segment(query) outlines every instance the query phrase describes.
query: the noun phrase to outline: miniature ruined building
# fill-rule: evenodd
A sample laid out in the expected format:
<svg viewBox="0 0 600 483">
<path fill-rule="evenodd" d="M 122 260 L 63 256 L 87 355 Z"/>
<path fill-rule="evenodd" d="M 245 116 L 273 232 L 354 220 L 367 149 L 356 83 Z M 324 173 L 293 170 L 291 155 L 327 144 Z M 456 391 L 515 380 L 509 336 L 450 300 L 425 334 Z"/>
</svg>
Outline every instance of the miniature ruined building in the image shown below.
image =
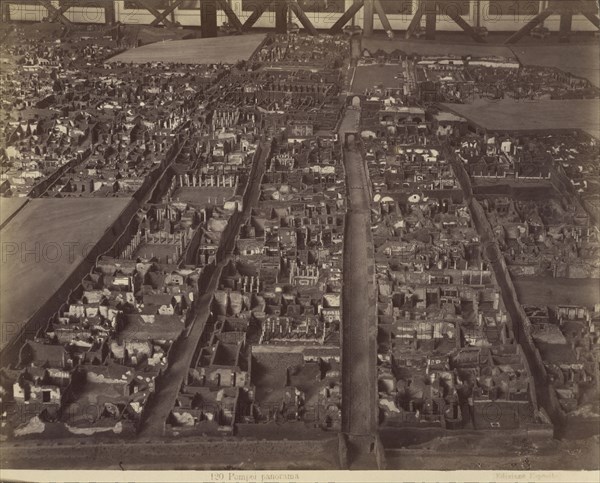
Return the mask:
<svg viewBox="0 0 600 483">
<path fill-rule="evenodd" d="M 291 109 L 291 122 L 271 153 L 262 182 L 260 200 L 241 230 L 236 243 L 235 258 L 224 267 L 213 303 L 213 314 L 205 330 L 198 356 L 193 363 L 169 421 L 172 431 L 190 431 L 195 433 L 232 432 L 236 425 L 241 432 L 259 431 L 248 424 L 282 422 L 315 425 L 328 429 L 340 428 L 339 358 L 340 290 L 340 253 L 343 228 L 343 205 L 340 201 L 339 157 L 330 141 L 314 138 L 315 129 L 325 127 Z M 330 94 L 319 85 L 301 85 L 302 73 L 298 73 L 291 84 L 276 83 L 260 95 L 246 86 L 243 93 L 260 103 L 287 99 L 275 93 L 282 91 L 293 92 L 317 98 Z M 259 112 L 255 119 L 269 133 L 280 125 L 277 116 Z M 227 114 L 223 110 L 216 125 L 230 128 L 241 121 L 242 116 Z M 322 186 L 328 187 L 325 192 L 318 192 Z"/>
<path fill-rule="evenodd" d="M 166 370 L 168 354 L 172 345 L 184 331 L 184 316 L 191 303 L 193 289 L 186 293 L 186 283 L 194 280 L 195 270 L 173 271 L 167 266 L 139 263 L 126 260 L 103 258 L 86 278 L 45 330 L 34 340 L 28 341 L 22 348 L 12 393 L 15 404 L 26 404 L 32 416 L 39 415 L 44 421 L 92 432 L 112 428 L 119 432 L 135 432 L 148 397 L 155 391 L 155 379 Z"/>
<path fill-rule="evenodd" d="M 532 377 L 524 355 L 514 340 L 512 329 L 490 266 L 485 258 L 459 183 L 440 142 L 445 139 L 464 134 L 465 121 L 459 117 L 445 120 L 443 116 L 387 106 L 385 98 L 374 96 L 370 99 L 372 116 L 361 117 L 362 135 L 373 193 L 371 206 L 378 298 L 378 383 L 380 424 L 387 429 L 406 427 L 501 429 L 525 429 L 547 419 L 539 413 Z M 502 413 L 502 417 L 489 417 L 485 412 L 492 401 Z M 482 150 L 478 140 L 473 147 Z M 465 153 L 470 146 L 463 142 Z"/>
<path fill-rule="evenodd" d="M 522 309 L 530 321 L 525 338 L 504 304 L 507 299 L 481 234 L 479 203 L 511 276 L 589 277 L 597 273 L 598 232 L 588 207 L 594 205 L 594 144 L 582 135 L 528 136 L 511 133 L 482 133 L 461 117 L 427 103 L 472 103 L 475 99 L 596 97 L 593 87 L 555 70 L 523 67 L 508 59 L 368 53 L 357 64 L 374 70 L 387 65 L 396 70 L 393 86 L 374 85 L 347 99 L 343 66 L 350 47 L 342 37 L 308 38 L 294 33 L 267 39 L 250 62 L 234 65 L 172 66 L 154 62 L 143 66 L 134 80 L 127 65 L 104 62 L 113 49 L 84 49 L 83 57 L 66 58 L 68 73 L 51 73 L 59 64 L 53 48 L 15 47 L 25 58 L 16 80 L 16 113 L 2 132 L 11 145 L 2 155 L 2 194 L 76 198 L 131 198 L 135 215 L 104 256 L 93 260 L 74 291 L 59 293 L 64 306 L 22 347 L 16 364 L 0 371 L 4 397 L 54 429 L 76 435 L 139 433 L 157 408 L 148 402 L 162 389 L 169 392 L 167 413 L 158 426 L 168 434 L 311 438 L 342 429 L 342 325 L 353 319 L 344 313 L 343 250 L 348 212 L 344 146 L 337 134 L 341 114 L 360 114 L 355 148 L 367 166 L 365 225 L 373 241 L 372 259 L 377 332 L 376 388 L 379 425 L 397 435 L 404 430 L 549 430 L 548 418 L 538 404 L 529 358 L 521 347 L 531 339 L 557 405 L 568 419 L 594 413 L 591 402 L 597 390 L 598 309 L 572 304 Z M 541 196 L 561 185 L 570 197 L 542 196 L 529 200 L 523 187 Z M 92 82 L 87 63 L 100 73 Z M 172 362 L 189 356 L 189 365 Z"/>
</svg>

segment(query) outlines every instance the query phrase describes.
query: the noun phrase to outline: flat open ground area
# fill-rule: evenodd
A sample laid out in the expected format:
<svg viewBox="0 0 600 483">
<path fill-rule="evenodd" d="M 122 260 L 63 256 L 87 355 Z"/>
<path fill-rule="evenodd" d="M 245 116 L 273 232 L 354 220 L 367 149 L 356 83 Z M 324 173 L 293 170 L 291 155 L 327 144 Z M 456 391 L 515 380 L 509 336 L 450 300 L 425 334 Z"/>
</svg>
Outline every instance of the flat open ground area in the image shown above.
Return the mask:
<svg viewBox="0 0 600 483">
<path fill-rule="evenodd" d="M 556 45 L 519 45 L 513 46 L 513 51 L 522 64 L 529 65 L 557 67 L 576 76 L 585 78 L 592 82 L 596 87 L 600 87 L 600 44 L 596 43 L 567 45 L 562 44 Z"/>
<path fill-rule="evenodd" d="M 86 441 L 76 440 L 64 441 L 58 444 L 41 440 L 20 443 L 19 445 L 4 444 L 0 453 L 3 480 L 10 479 L 7 468 L 20 469 L 64 470 L 65 468 L 81 470 L 99 469 L 104 470 L 217 470 L 221 469 L 244 470 L 318 470 L 338 468 L 337 437 L 326 440 L 294 441 L 250 441 L 202 438 L 154 439 L 115 441 L 91 437 Z M 189 475 L 175 478 L 171 481 L 190 481 Z M 22 481 L 37 480 L 30 472 Z M 273 481 L 289 480 L 283 476 L 278 480 L 268 480 Z M 93 481 L 97 474 L 89 476 Z"/>
<path fill-rule="evenodd" d="M 402 65 L 363 65 L 357 67 L 351 90 L 352 92 L 363 93 L 368 88 L 372 88 L 376 85 L 383 85 L 384 88 L 398 88 L 400 80 L 396 78 L 397 74 L 403 71 Z"/>
<path fill-rule="evenodd" d="M 524 277 L 522 278 L 512 278 L 519 300 L 522 304 L 545 305 L 570 304 L 590 306 L 592 307 L 600 301 L 600 279 L 581 279 L 561 278 L 539 277 Z"/>
<path fill-rule="evenodd" d="M 551 181 L 547 180 L 515 178 L 507 178 L 489 179 L 476 177 L 471 179 L 473 186 L 486 187 L 507 186 L 517 188 L 528 188 L 532 187 L 543 188 L 553 188 Z"/>
<path fill-rule="evenodd" d="M 369 248 L 368 232 L 370 219 L 368 213 L 353 213 L 346 217 L 346 224 L 344 246 L 343 303 L 343 314 L 342 391 L 342 410 L 346 417 L 345 431 L 351 434 L 366 435 L 372 433 L 377 426 L 373 408 L 373 400 L 376 390 L 373 386 L 376 379 L 375 357 L 373 353 L 376 348 L 376 324 L 375 307 L 371 300 L 373 287 L 371 282 L 373 277 L 369 270 L 367 255 Z M 352 181 L 353 177 L 350 173 L 347 180 Z M 350 162 L 356 161 L 351 158 Z"/>
<path fill-rule="evenodd" d="M 370 208 L 369 180 L 365 164 L 360 151 L 344 149 L 344 161 L 348 191 L 349 212 L 346 217 L 343 260 L 344 269 L 343 274 L 342 375 L 342 426 L 344 431 L 354 435 L 371 435 L 377 426 L 375 404 L 376 390 L 374 384 L 377 379 L 377 371 L 375 363 L 377 358 L 376 349 L 377 322 L 375 304 L 373 298 L 373 263 L 369 256 L 371 251 Z M 345 113 L 339 132 L 340 137 L 344 139 L 345 133 L 354 131 L 360 120 L 359 111 L 349 110 Z"/>
<path fill-rule="evenodd" d="M 470 104 L 441 104 L 447 109 L 468 119 L 482 128 L 498 131 L 580 129 L 595 137 L 599 137 L 600 125 L 600 100 L 556 100 L 518 101 L 507 99 L 496 101 L 479 99 Z"/>
<path fill-rule="evenodd" d="M 159 42 L 128 50 L 114 57 L 109 61 L 118 61 L 132 63 L 163 62 L 169 63 L 204 64 L 221 63 L 232 64 L 244 60 L 248 60 L 265 38 L 266 34 L 249 34 L 242 36 L 229 36 L 214 38 L 183 40 L 175 40 L 163 42 Z"/>
<path fill-rule="evenodd" d="M 209 205 L 221 205 L 226 200 L 232 197 L 235 192 L 234 188 L 222 187 L 181 187 L 174 192 L 173 199 L 175 200 L 187 203 L 199 209 L 201 209 Z"/>
<path fill-rule="evenodd" d="M 522 435 L 515 435 L 508 431 L 498 431 L 494 434 L 481 432 L 476 434 L 442 437 L 415 447 L 390 450 L 386 450 L 387 470 L 436 470 L 440 471 L 461 470 L 484 470 L 539 471 L 566 471 L 597 470 L 599 466 L 599 440 L 597 436 L 586 440 L 578 440 L 574 441 L 550 439 L 544 441 L 534 437 L 530 438 Z M 576 477 L 571 481 L 595 481 L 593 473 Z M 567 477 L 562 478 L 557 475 L 558 481 L 568 481 Z M 491 477 L 493 481 L 499 481 L 497 474 Z"/>
<path fill-rule="evenodd" d="M 54 294 L 97 243 L 101 237 L 132 200 L 127 198 L 97 199 L 80 199 L 33 199 L 5 226 L 0 234 L 2 253 L 2 269 L 0 273 L 0 317 L 2 333 L 0 348 L 4 347 L 28 319 Z"/>
<path fill-rule="evenodd" d="M 143 45 L 154 42 L 158 42 L 164 40 L 181 40 L 185 38 L 193 37 L 198 33 L 193 30 L 184 28 L 180 29 L 156 28 L 143 25 L 123 25 L 122 27 L 127 35 L 133 32 Z"/>
<path fill-rule="evenodd" d="M 0 198 L 0 228 L 2 228 L 7 221 L 17 212 L 21 209 L 26 202 L 27 202 L 28 198 L 24 197 L 16 197 L 14 198 Z"/>
</svg>

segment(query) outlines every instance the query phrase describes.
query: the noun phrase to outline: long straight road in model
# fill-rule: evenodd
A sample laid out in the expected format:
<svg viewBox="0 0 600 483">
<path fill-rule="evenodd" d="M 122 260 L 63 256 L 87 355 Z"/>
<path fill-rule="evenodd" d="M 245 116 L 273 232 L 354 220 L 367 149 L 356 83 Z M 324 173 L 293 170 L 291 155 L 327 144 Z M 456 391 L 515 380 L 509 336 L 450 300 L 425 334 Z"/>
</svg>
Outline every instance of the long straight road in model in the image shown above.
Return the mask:
<svg viewBox="0 0 600 483">
<path fill-rule="evenodd" d="M 177 396 L 186 377 L 210 314 L 210 309 L 214 292 L 217 288 L 222 270 L 226 266 L 235 247 L 235 242 L 241 227 L 250 215 L 252 207 L 256 204 L 260 195 L 261 180 L 266 168 L 266 162 L 270 152 L 270 141 L 261 143 L 260 148 L 255 156 L 245 191 L 242 211 L 234 213 L 229 220 L 226 228 L 221 237 L 217 254 L 217 262 L 206 287 L 200 295 L 195 307 L 195 316 L 191 326 L 188 330 L 186 336 L 177 340 L 171 349 L 175 356 L 167 368 L 165 373 L 157 387 L 157 391 L 149 403 L 146 415 L 143 419 L 140 435 L 144 437 L 160 437 L 164 435 L 166 422 L 176 401 Z"/>
<path fill-rule="evenodd" d="M 339 131 L 340 140 L 344 143 L 344 160 L 348 197 L 348 208 L 345 227 L 343 265 L 342 383 L 342 428 L 344 433 L 353 436 L 374 436 L 377 429 L 377 397 L 376 388 L 377 374 L 376 370 L 377 350 L 376 340 L 377 330 L 376 308 L 374 297 L 374 270 L 370 215 L 370 187 L 365 161 L 358 147 L 358 139 L 346 142 L 346 134 L 357 133 L 360 116 L 360 110 L 348 109 L 345 113 Z"/>
</svg>

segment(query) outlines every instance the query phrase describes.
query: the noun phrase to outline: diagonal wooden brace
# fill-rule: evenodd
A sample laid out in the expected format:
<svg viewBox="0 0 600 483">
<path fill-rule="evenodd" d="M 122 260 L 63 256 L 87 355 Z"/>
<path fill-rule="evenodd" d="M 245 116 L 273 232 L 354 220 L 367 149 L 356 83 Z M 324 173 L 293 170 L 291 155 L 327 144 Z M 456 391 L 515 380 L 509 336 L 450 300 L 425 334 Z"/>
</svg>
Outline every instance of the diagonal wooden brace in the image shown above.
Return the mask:
<svg viewBox="0 0 600 483">
<path fill-rule="evenodd" d="M 386 13 L 380 1 L 381 0 L 375 0 L 374 3 L 374 8 L 379 17 L 380 20 L 386 32 L 393 32 L 393 29 L 390 23 Z"/>
<path fill-rule="evenodd" d="M 526 24 L 519 30 L 510 36 L 505 42 L 505 44 L 510 44 L 515 43 L 534 29 L 537 25 L 541 23 L 554 13 L 554 8 L 548 8 L 537 15 Z"/>
<path fill-rule="evenodd" d="M 364 1 L 362 0 L 352 4 L 348 9 L 334 24 L 330 29 L 330 33 L 339 33 L 342 29 L 351 19 L 364 5 Z"/>
<path fill-rule="evenodd" d="M 254 10 L 248 19 L 244 23 L 242 27 L 244 32 L 250 29 L 263 14 L 267 9 L 273 2 L 272 0 L 271 1 L 267 1 L 259 3 Z"/>
<path fill-rule="evenodd" d="M 64 25 L 69 26 L 73 24 L 69 19 L 64 16 L 64 12 L 60 11 L 65 7 L 64 6 L 59 9 L 54 6 L 49 0 L 37 0 L 41 5 L 47 9 L 50 21 L 58 20 L 60 22 Z M 65 11 L 70 7 L 68 7 L 63 11 Z"/>
<path fill-rule="evenodd" d="M 243 29 L 243 26 L 241 22 L 227 1 L 228 0 L 218 0 L 218 3 L 221 7 L 227 16 L 231 24 L 241 33 Z"/>
<path fill-rule="evenodd" d="M 48 20 L 51 22 L 55 22 L 53 21 L 59 20 L 59 15 L 65 15 L 63 14 L 71 8 L 71 5 L 63 5 L 58 8 L 60 9 L 50 12 L 49 11 Z"/>
<path fill-rule="evenodd" d="M 411 21 L 405 34 L 405 38 L 408 39 L 412 37 L 419 26 L 424 12 L 424 8 L 422 2 L 420 2 L 416 11 Z"/>
<path fill-rule="evenodd" d="M 156 19 L 160 19 L 159 22 L 163 23 L 167 27 L 171 27 L 171 28 L 177 25 L 167 18 L 161 18 L 161 12 L 158 10 L 146 0 L 135 0 L 139 5 L 150 12 Z"/>
<path fill-rule="evenodd" d="M 292 0 L 289 2 L 289 6 L 295 14 L 304 27 L 310 34 L 314 36 L 319 35 L 316 29 L 310 20 L 300 6 L 296 0 Z"/>
<path fill-rule="evenodd" d="M 150 25 L 153 26 L 157 26 L 162 22 L 177 8 L 182 4 L 184 0 L 175 0 L 175 2 L 167 7 L 163 12 L 152 21 Z"/>
<path fill-rule="evenodd" d="M 486 43 L 486 40 L 469 24 L 455 11 L 450 9 L 447 14 L 457 25 L 477 42 L 482 43 Z"/>
<path fill-rule="evenodd" d="M 600 20 L 598 16 L 590 12 L 582 12 L 582 15 L 590 21 L 596 28 L 600 29 Z"/>
</svg>

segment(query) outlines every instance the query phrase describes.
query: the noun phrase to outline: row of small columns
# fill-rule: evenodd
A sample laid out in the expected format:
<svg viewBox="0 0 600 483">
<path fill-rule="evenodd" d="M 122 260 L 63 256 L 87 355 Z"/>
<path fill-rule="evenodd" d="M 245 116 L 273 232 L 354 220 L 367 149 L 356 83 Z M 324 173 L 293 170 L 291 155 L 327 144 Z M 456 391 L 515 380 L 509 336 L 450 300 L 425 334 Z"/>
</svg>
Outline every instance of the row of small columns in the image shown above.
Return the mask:
<svg viewBox="0 0 600 483">
<path fill-rule="evenodd" d="M 237 185 L 238 177 L 233 175 L 214 175 L 206 176 L 202 179 L 201 175 L 191 175 L 181 174 L 177 179 L 180 187 L 224 187 L 235 188 Z"/>
</svg>

